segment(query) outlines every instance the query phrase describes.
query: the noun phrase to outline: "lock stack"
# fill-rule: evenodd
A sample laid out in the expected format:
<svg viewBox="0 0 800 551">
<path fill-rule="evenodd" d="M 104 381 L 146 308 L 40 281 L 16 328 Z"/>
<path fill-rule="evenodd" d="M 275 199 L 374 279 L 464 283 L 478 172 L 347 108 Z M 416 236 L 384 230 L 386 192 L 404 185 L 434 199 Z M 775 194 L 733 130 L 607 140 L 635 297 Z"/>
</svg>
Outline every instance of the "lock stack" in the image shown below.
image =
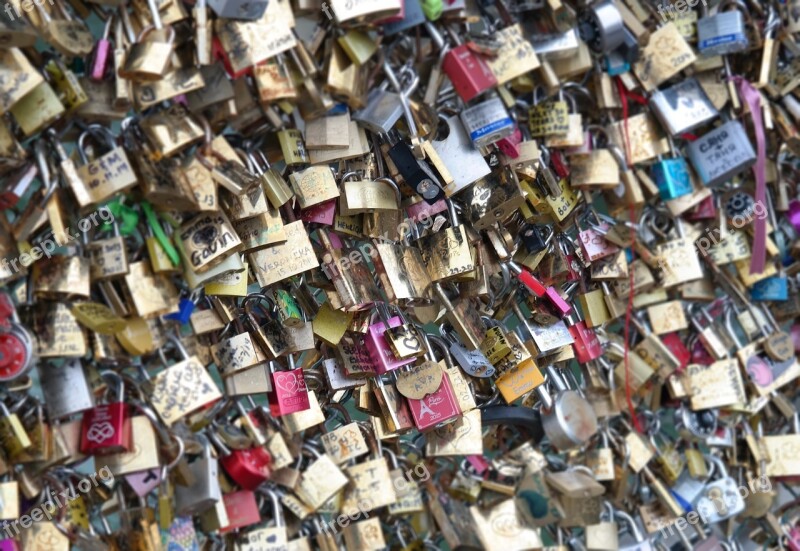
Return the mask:
<svg viewBox="0 0 800 551">
<path fill-rule="evenodd" d="M 794 488 L 800 475 L 799 351 L 800 111 L 798 67 L 800 3 L 747 0 L 701 3 L 640 0 L 49 0 L 10 0 L 0 13 L 0 407 L 0 548 L 11 550 L 173 550 L 586 549 L 590 551 L 698 549 L 800 549 L 800 521 Z"/>
</svg>

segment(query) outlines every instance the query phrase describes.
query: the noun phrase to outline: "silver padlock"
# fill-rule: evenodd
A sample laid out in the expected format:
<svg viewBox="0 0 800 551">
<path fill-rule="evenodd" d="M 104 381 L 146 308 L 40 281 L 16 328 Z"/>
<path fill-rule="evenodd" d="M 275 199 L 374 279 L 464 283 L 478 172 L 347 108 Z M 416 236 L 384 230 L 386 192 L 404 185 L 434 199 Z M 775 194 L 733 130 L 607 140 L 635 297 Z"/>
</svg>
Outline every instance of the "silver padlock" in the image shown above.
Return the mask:
<svg viewBox="0 0 800 551">
<path fill-rule="evenodd" d="M 729 476 L 724 463 L 721 459 L 713 456 L 707 456 L 716 468 L 715 474 L 719 477 L 712 482 L 708 483 L 695 503 L 695 509 L 702 519 L 704 524 L 709 523 L 716 523 L 733 517 L 742 512 L 745 508 L 744 500 L 739 491 L 737 482 Z"/>
<path fill-rule="evenodd" d="M 580 45 L 578 34 L 576 29 L 571 29 L 563 33 L 537 33 L 531 36 L 531 42 L 537 55 L 538 56 L 548 60 L 554 60 L 568 58 L 576 54 Z"/>
<path fill-rule="evenodd" d="M 88 382 L 80 359 L 76 358 L 69 360 L 60 366 L 47 362 L 42 363 L 38 366 L 43 396 L 47 406 L 48 417 L 51 421 L 61 419 L 80 412 L 90 409 L 94 406 L 93 394 Z"/>
<path fill-rule="evenodd" d="M 215 505 L 222 497 L 218 476 L 219 472 L 219 466 L 217 458 L 213 457 L 211 444 L 202 436 L 203 455 L 187 465 L 194 478 L 194 483 L 190 486 L 175 486 L 176 512 L 178 516 L 193 516 L 201 514 Z"/>
<path fill-rule="evenodd" d="M 512 134 L 515 130 L 514 122 L 505 106 L 500 98 L 496 96 L 463 110 L 460 115 L 461 119 L 470 138 L 476 147 L 484 147 Z"/>
<path fill-rule="evenodd" d="M 631 545 L 620 544 L 618 551 L 653 551 L 652 543 L 649 539 L 645 539 L 639 526 L 635 519 L 629 514 L 615 508 L 614 515 L 615 520 L 619 523 L 622 522 L 627 526 L 628 531 L 635 541 Z"/>
<path fill-rule="evenodd" d="M 743 2 L 736 0 L 727 0 L 719 4 L 716 15 L 699 18 L 697 23 L 698 51 L 705 56 L 711 56 L 722 55 L 744 51 L 749 47 L 749 43 L 745 26 L 745 20 L 750 18 L 749 12 Z M 733 10 L 725 11 L 730 7 L 734 7 Z"/>
<path fill-rule="evenodd" d="M 352 115 L 352 120 L 371 132 L 378 134 L 387 134 L 394 126 L 403 115 L 403 107 L 401 98 L 399 94 L 387 90 L 388 82 L 386 80 L 380 88 L 372 90 L 369 94 L 366 106 Z"/>
<path fill-rule="evenodd" d="M 254 21 L 262 18 L 269 4 L 269 0 L 207 0 L 207 6 L 213 10 L 218 16 L 222 18 Z M 273 2 L 283 2 L 288 3 L 290 0 L 270 0 Z"/>
<path fill-rule="evenodd" d="M 688 145 L 688 155 L 695 170 L 700 176 L 704 184 L 708 186 L 715 186 L 729 180 L 754 165 L 756 161 L 756 154 L 742 125 L 738 120 L 732 120 L 727 122 Z"/>
<path fill-rule="evenodd" d="M 446 196 L 452 196 L 491 173 L 491 169 L 481 154 L 475 147 L 462 122 L 458 116 L 440 117 L 439 130 L 431 142 L 432 146 L 444 163 L 454 180 L 453 184 L 445 188 Z"/>
<path fill-rule="evenodd" d="M 551 365 L 545 368 L 549 379 L 554 385 L 557 392 L 554 399 L 542 383 L 535 390 L 541 402 L 542 427 L 550 443 L 560 451 L 564 451 L 583 446 L 597 431 L 597 417 L 590 403 L 580 394 L 576 391 L 568 388 L 558 369 Z"/>
<path fill-rule="evenodd" d="M 591 49 L 598 53 L 608 54 L 622 45 L 625 40 L 625 28 L 621 13 L 612 0 L 605 0 L 592 4 L 581 16 L 579 22 L 579 31 L 584 41 L 589 45 Z"/>
<path fill-rule="evenodd" d="M 655 91 L 649 100 L 650 106 L 664 128 L 673 137 L 689 132 L 715 119 L 719 113 L 695 77 L 690 77 L 664 90 Z"/>
</svg>

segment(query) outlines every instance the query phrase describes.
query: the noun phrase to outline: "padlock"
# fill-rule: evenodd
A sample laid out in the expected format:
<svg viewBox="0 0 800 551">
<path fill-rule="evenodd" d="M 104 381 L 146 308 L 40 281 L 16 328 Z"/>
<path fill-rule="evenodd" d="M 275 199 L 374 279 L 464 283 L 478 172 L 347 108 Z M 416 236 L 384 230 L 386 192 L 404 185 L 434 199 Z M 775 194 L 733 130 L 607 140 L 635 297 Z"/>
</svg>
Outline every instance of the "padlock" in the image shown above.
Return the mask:
<svg viewBox="0 0 800 551">
<path fill-rule="evenodd" d="M 84 412 L 82 420 L 81 435 L 81 452 L 88 455 L 102 455 L 122 453 L 130 450 L 131 442 L 131 419 L 128 407 L 124 400 L 124 380 L 112 372 L 101 372 L 100 377 L 114 379 L 117 386 L 115 401 L 108 403 L 95 405 L 91 410 Z"/>
<path fill-rule="evenodd" d="M 729 476 L 724 464 L 719 458 L 710 457 L 711 462 L 715 465 L 718 472 L 714 475 L 714 479 L 707 483 L 695 504 L 696 511 L 703 519 L 704 523 L 716 523 L 741 513 L 745 507 L 744 501 L 737 488 L 735 480 Z"/>
<path fill-rule="evenodd" d="M 716 15 L 699 18 L 697 22 L 697 31 L 698 49 L 704 56 L 725 55 L 740 52 L 747 49 L 749 45 L 745 23 L 750 17 L 749 12 L 745 6 L 734 1 L 719 3 Z M 729 9 L 732 5 L 734 10 Z"/>
<path fill-rule="evenodd" d="M 741 123 L 736 120 L 730 120 L 688 145 L 688 155 L 694 168 L 706 186 L 714 186 L 729 180 L 752 166 L 756 161 L 756 154 L 746 133 Z"/>
<path fill-rule="evenodd" d="M 670 136 L 675 137 L 690 132 L 712 121 L 718 116 L 719 113 L 696 78 L 688 78 L 677 84 L 666 89 L 654 92 L 649 101 L 651 109 Z"/>
<path fill-rule="evenodd" d="M 258 447 L 239 449 L 231 449 L 225 445 L 220 437 L 212 431 L 208 436 L 221 455 L 219 462 L 232 479 L 245 490 L 253 491 L 271 476 L 271 456 L 265 449 Z"/>
<path fill-rule="evenodd" d="M 277 370 L 276 362 L 270 362 L 270 368 L 272 375 L 272 384 L 273 390 L 268 395 L 272 415 L 278 417 L 306 410 L 310 408 L 309 398 L 302 367 L 296 368 L 293 355 L 289 354 L 289 371 Z"/>
<path fill-rule="evenodd" d="M 169 67 L 175 40 L 175 31 L 171 26 L 163 27 L 158 5 L 153 0 L 148 0 L 147 4 L 153 24 L 143 29 L 131 47 L 125 59 L 124 66 L 119 69 L 119 75 L 126 79 L 137 81 L 156 81 L 164 77 Z"/>
</svg>

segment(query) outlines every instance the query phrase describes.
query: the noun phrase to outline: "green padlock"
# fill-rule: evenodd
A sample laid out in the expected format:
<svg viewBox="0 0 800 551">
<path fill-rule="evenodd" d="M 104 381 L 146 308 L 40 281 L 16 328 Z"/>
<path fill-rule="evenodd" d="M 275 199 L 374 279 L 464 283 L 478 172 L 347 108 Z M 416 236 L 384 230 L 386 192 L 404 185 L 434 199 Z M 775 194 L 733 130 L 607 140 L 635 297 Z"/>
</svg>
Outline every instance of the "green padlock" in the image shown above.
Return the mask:
<svg viewBox="0 0 800 551">
<path fill-rule="evenodd" d="M 431 21 L 436 21 L 442 16 L 443 12 L 443 0 L 421 0 L 421 6 L 424 13 L 427 18 Z"/>
</svg>

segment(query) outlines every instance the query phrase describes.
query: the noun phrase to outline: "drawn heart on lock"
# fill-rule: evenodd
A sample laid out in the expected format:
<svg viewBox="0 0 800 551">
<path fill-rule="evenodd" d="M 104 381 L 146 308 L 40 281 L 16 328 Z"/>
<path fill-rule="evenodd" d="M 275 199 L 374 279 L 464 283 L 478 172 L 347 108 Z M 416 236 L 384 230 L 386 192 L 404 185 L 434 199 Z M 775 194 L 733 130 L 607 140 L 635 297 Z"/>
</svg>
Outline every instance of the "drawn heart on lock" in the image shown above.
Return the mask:
<svg viewBox="0 0 800 551">
<path fill-rule="evenodd" d="M 275 373 L 275 383 L 278 388 L 288 393 L 295 394 L 304 389 L 304 381 L 301 381 L 293 372 L 288 372 L 284 373 Z"/>
<path fill-rule="evenodd" d="M 216 238 L 218 234 L 218 230 L 215 226 L 211 225 L 207 225 L 194 233 L 192 240 L 195 245 L 207 245 L 213 242 Z"/>
</svg>

